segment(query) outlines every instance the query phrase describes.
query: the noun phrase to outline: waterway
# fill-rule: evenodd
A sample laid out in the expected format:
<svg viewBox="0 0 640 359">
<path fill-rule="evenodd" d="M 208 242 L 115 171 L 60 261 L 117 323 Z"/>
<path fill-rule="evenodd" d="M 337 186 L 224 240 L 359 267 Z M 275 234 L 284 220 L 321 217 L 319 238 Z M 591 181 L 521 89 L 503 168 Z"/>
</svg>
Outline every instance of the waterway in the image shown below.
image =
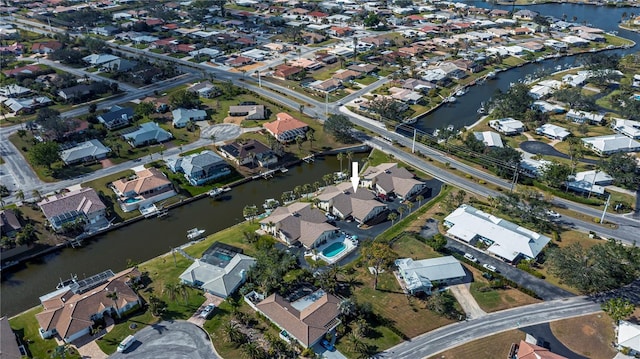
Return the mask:
<svg viewBox="0 0 640 359">
<path fill-rule="evenodd" d="M 323 184 L 322 177 L 326 174 L 340 171 L 340 163 L 334 155 L 316 159 L 313 163 L 305 163 L 292 167 L 284 174 L 277 174 L 274 178 L 267 180 L 255 180 L 234 188 L 219 199 L 202 199 L 172 210 L 167 217 L 143 220 L 121 229 L 106 233 L 88 242 L 81 248 L 61 250 L 25 264 L 14 271 L 2 273 L 1 294 L 1 315 L 13 315 L 39 304 L 38 297 L 53 290 L 60 279 L 66 280 L 73 274 L 82 278 L 110 269 L 117 271 L 124 269 L 129 261 L 140 262 L 153 258 L 187 242 L 186 235 L 187 230 L 196 227 L 206 230 L 206 234 L 211 234 L 243 221 L 243 207 L 254 204 L 261 210 L 265 199 L 272 198 L 279 200 L 283 192 L 293 190 L 297 185 L 312 184 L 317 181 Z M 363 161 L 367 154 L 355 154 L 353 160 Z M 344 170 L 349 164 L 343 159 Z"/>
<path fill-rule="evenodd" d="M 303 164 L 290 169 L 287 173 L 270 180 L 253 181 L 233 189 L 224 200 L 203 199 L 173 210 L 168 218 L 141 221 L 126 228 L 105 234 L 81 248 L 60 251 L 28 264 L 20 270 L 3 274 L 0 290 L 0 315 L 12 315 L 38 304 L 38 297 L 54 289 L 57 282 L 69 277 L 72 272 L 82 278 L 109 269 L 116 271 L 124 268 L 129 260 L 138 262 L 150 259 L 186 242 L 186 230 L 195 227 L 206 229 L 209 234 L 243 221 L 242 212 L 244 206 L 252 204 L 259 206 L 268 198 L 279 198 L 284 191 L 292 190 L 295 186 L 321 181 L 323 175 L 340 170 L 340 164 L 333 156 L 318 160 L 313 164 Z M 453 105 L 440 108 L 424 118 L 415 125 L 420 129 L 427 130 L 453 125 L 457 128 L 472 124 L 478 120 L 476 110 L 494 94 L 497 89 L 506 90 L 511 83 L 538 72 L 543 68 L 551 70 L 558 66 L 574 65 L 580 57 L 570 57 L 526 65 L 506 72 L 499 73 L 497 79 L 489 81 L 484 85 L 473 87 Z M 630 13 L 635 9 L 603 7 L 569 4 L 544 4 L 525 7 L 545 15 L 553 15 L 557 17 L 567 14 L 567 18 L 577 17 L 579 22 L 585 22 L 608 31 L 618 31 L 618 35 L 640 43 L 640 34 L 620 29 L 616 26 L 623 12 Z M 511 6 L 495 6 L 486 2 L 464 1 L 473 6 L 511 10 Z M 622 54 L 638 51 L 638 47 L 613 51 Z M 362 160 L 362 154 L 353 157 Z"/>
<path fill-rule="evenodd" d="M 497 90 L 506 91 L 511 84 L 530 75 L 546 72 L 553 72 L 557 66 L 566 67 L 574 66 L 579 64 L 581 55 L 547 60 L 537 63 L 533 63 L 518 67 L 505 72 L 500 72 L 495 80 L 489 80 L 483 85 L 470 87 L 466 94 L 457 99 L 456 103 L 443 106 L 424 117 L 414 125 L 419 129 L 431 133 L 436 129 L 444 128 L 452 124 L 456 129 L 473 124 L 480 118 L 476 111 L 483 103 L 487 103 Z M 640 34 L 638 33 L 618 28 L 618 22 L 624 12 L 631 13 L 636 8 L 624 8 L 602 7 L 572 4 L 543 4 L 523 7 L 516 7 L 516 9 L 526 8 L 538 12 L 542 15 L 551 15 L 561 18 L 563 14 L 567 14 L 567 20 L 572 21 L 573 16 L 577 16 L 577 22 L 585 22 L 608 32 L 617 31 L 619 36 L 635 41 L 637 45 L 631 48 L 611 50 L 606 53 L 616 53 L 623 55 L 639 51 L 640 45 Z M 467 1 L 460 1 L 471 6 L 495 9 L 513 10 L 511 6 L 493 5 L 487 2 Z"/>
</svg>

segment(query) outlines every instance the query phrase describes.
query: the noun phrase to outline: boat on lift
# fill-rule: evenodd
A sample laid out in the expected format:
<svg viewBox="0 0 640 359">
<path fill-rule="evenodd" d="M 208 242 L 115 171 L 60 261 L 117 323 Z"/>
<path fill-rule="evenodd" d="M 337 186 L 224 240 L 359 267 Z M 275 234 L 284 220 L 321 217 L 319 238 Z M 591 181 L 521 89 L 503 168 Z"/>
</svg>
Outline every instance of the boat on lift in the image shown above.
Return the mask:
<svg viewBox="0 0 640 359">
<path fill-rule="evenodd" d="M 204 229 L 194 228 L 193 228 L 187 231 L 187 237 L 190 241 L 191 240 L 195 239 L 202 235 L 205 231 Z"/>
</svg>

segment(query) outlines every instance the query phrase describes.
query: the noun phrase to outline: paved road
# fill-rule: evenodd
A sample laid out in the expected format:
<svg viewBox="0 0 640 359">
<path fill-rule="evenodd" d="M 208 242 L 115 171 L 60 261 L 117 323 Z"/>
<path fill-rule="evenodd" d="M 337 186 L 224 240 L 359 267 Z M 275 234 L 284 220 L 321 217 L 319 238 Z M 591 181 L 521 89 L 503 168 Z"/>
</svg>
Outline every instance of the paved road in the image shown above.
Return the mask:
<svg viewBox="0 0 640 359">
<path fill-rule="evenodd" d="M 129 349 L 122 353 L 115 353 L 108 358 L 117 359 L 125 358 L 146 359 L 170 358 L 172 359 L 219 359 L 214 350 L 213 346 L 207 333 L 201 328 L 194 324 L 184 321 L 164 321 L 144 328 L 135 334 L 136 341 Z"/>
<path fill-rule="evenodd" d="M 556 338 L 551 329 L 549 323 L 544 323 L 522 328 L 522 331 L 534 337 L 539 342 L 536 344 L 550 349 L 554 353 L 572 359 L 589 359 L 576 353 L 575 353 Z"/>
<path fill-rule="evenodd" d="M 487 314 L 482 317 L 449 325 L 411 339 L 378 354 L 377 358 L 410 359 L 430 357 L 448 349 L 505 331 L 531 325 L 595 313 L 600 311 L 600 306 L 585 297 L 575 297 L 566 299 L 540 303 Z"/>
<path fill-rule="evenodd" d="M 525 141 L 520 144 L 520 148 L 524 151 L 531 154 L 538 154 L 557 157 L 561 158 L 570 159 L 570 156 L 564 153 L 559 151 L 552 146 L 546 143 L 538 141 Z M 596 160 L 586 159 L 581 159 L 580 162 L 591 164 L 595 164 L 598 162 Z"/>
</svg>

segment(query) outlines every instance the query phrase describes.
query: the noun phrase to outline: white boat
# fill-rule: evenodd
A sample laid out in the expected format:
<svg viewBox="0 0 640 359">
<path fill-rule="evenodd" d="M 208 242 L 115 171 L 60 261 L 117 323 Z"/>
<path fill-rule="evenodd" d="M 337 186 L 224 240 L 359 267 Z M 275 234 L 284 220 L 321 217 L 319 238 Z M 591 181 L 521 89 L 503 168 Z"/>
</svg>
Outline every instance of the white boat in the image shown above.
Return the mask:
<svg viewBox="0 0 640 359">
<path fill-rule="evenodd" d="M 267 210 L 276 208 L 277 207 L 281 204 L 280 203 L 278 200 L 271 198 L 272 199 L 267 199 L 263 204 L 263 208 Z"/>
<path fill-rule="evenodd" d="M 231 188 L 227 187 L 222 188 L 218 187 L 219 188 L 215 188 L 209 191 L 208 194 L 211 197 L 216 197 L 222 194 L 231 190 Z"/>
<path fill-rule="evenodd" d="M 486 75 L 486 79 L 492 79 L 496 77 L 496 72 L 492 71 L 490 72 Z"/>
<path fill-rule="evenodd" d="M 445 102 L 449 103 L 453 103 L 456 102 L 456 97 L 452 96 L 450 96 L 445 99 Z"/>
<path fill-rule="evenodd" d="M 191 240 L 198 238 L 201 235 L 205 232 L 205 230 L 196 228 L 194 228 L 187 231 L 187 238 Z"/>
<path fill-rule="evenodd" d="M 456 90 L 455 96 L 459 97 L 462 96 L 467 93 L 467 90 L 464 88 L 461 89 L 457 91 Z"/>
<path fill-rule="evenodd" d="M 446 128 L 446 130 L 452 132 L 450 131 L 454 131 L 454 129 L 455 129 L 453 125 L 448 125 Z"/>
<path fill-rule="evenodd" d="M 154 204 L 150 204 L 148 205 L 139 207 L 139 210 L 144 217 L 147 218 L 151 218 L 157 215 L 159 212 L 158 208 Z"/>
<path fill-rule="evenodd" d="M 159 211 L 157 216 L 158 218 L 162 218 L 168 216 L 169 213 L 170 212 L 166 209 Z"/>
<path fill-rule="evenodd" d="M 482 115 L 487 113 L 486 109 L 484 107 L 480 107 L 477 111 L 478 114 L 482 114 Z"/>
</svg>

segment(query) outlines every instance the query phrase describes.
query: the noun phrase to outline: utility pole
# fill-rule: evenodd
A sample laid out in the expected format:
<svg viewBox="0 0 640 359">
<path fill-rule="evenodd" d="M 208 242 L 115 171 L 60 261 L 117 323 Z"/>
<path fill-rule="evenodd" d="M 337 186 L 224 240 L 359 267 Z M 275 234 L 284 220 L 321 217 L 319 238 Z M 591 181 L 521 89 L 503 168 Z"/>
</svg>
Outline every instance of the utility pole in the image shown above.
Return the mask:
<svg viewBox="0 0 640 359">
<path fill-rule="evenodd" d="M 259 70 L 257 71 L 258 73 L 259 86 L 260 88 L 262 87 L 261 84 L 261 74 Z"/>
<path fill-rule="evenodd" d="M 606 212 L 610 203 L 610 201 L 611 195 L 609 194 L 605 203 L 605 207 L 604 207 L 602 215 L 600 219 L 600 224 L 603 224 L 605 218 Z"/>
<path fill-rule="evenodd" d="M 329 91 L 325 92 L 325 116 L 328 116 L 328 95 Z"/>
<path fill-rule="evenodd" d="M 517 182 L 519 173 L 518 168 L 519 170 L 519 164 L 516 164 L 514 171 L 514 175 L 512 181 L 510 191 L 510 193 L 513 193 L 514 188 Z"/>
<path fill-rule="evenodd" d="M 415 153 L 415 146 L 417 131 L 418 130 L 414 127 L 413 139 L 412 146 L 412 153 Z"/>
</svg>

